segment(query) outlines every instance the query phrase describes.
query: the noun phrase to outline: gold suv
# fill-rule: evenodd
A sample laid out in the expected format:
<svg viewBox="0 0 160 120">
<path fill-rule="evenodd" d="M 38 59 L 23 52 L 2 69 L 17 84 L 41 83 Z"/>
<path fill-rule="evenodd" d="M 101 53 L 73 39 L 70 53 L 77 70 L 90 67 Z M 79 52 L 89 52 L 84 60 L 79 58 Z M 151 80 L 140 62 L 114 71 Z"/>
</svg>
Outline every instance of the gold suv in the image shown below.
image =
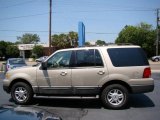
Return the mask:
<svg viewBox="0 0 160 120">
<path fill-rule="evenodd" d="M 117 109 L 124 108 L 127 104 L 129 96 L 128 94 L 149 92 L 153 91 L 154 87 L 154 82 L 151 76 L 151 70 L 148 61 L 144 52 L 139 46 L 104 46 L 102 47 L 86 47 L 66 49 L 59 50 L 54 53 L 50 56 L 43 62 L 39 64 L 33 66 L 14 69 L 7 72 L 6 77 L 3 81 L 3 87 L 6 92 L 11 94 L 14 101 L 19 104 L 28 104 L 32 99 L 34 95 L 39 96 L 87 96 L 99 96 L 102 102 L 105 107 L 113 109 Z"/>
</svg>

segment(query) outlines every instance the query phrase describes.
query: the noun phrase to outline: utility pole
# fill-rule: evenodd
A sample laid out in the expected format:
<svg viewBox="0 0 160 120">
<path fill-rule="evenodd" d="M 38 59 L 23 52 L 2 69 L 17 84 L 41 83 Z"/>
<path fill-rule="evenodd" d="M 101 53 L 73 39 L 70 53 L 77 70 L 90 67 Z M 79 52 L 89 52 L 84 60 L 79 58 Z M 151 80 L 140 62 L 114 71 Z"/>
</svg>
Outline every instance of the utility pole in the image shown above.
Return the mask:
<svg viewBox="0 0 160 120">
<path fill-rule="evenodd" d="M 49 0 L 49 55 L 51 55 L 51 33 L 52 19 L 52 0 Z"/>
<path fill-rule="evenodd" d="M 159 9 L 157 9 L 157 28 L 156 26 L 157 33 L 156 46 L 156 55 L 159 55 L 158 51 L 159 47 L 159 20 L 160 22 L 159 15 Z"/>
</svg>

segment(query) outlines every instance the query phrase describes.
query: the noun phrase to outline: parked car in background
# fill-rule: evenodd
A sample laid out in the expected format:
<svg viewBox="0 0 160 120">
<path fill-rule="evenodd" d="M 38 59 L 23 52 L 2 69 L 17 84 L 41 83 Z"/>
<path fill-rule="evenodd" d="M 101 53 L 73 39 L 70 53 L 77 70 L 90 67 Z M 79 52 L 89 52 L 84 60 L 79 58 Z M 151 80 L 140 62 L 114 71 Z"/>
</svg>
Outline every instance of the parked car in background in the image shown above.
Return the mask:
<svg viewBox="0 0 160 120">
<path fill-rule="evenodd" d="M 155 62 L 156 62 L 160 61 L 160 56 L 154 56 L 150 59 Z"/>
<path fill-rule="evenodd" d="M 37 62 L 42 62 L 47 58 L 49 57 L 47 56 L 43 56 L 35 60 Z"/>
<path fill-rule="evenodd" d="M 9 58 L 6 63 L 6 72 L 12 69 L 19 68 L 20 67 L 27 66 L 27 65 L 24 59 L 22 58 Z"/>
</svg>

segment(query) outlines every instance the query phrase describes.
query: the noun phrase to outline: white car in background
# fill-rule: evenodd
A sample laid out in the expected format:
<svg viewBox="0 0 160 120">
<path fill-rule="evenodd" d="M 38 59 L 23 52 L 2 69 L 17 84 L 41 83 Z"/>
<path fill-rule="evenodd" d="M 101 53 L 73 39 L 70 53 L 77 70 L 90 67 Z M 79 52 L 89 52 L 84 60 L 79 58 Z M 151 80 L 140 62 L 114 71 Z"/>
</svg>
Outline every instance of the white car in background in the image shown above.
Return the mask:
<svg viewBox="0 0 160 120">
<path fill-rule="evenodd" d="M 156 62 L 160 61 L 160 56 L 154 56 L 150 59 L 155 62 Z"/>
</svg>

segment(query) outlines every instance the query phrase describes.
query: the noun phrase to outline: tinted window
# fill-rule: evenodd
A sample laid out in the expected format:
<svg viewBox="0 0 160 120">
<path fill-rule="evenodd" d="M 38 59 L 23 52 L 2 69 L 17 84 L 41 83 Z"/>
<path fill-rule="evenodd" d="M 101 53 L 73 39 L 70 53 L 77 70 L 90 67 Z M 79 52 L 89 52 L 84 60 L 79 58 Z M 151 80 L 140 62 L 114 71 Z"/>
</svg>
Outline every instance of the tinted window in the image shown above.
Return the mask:
<svg viewBox="0 0 160 120">
<path fill-rule="evenodd" d="M 143 66 L 148 65 L 148 61 L 144 52 L 141 48 L 111 48 L 107 50 L 113 65 L 116 67 L 134 66 Z"/>
<path fill-rule="evenodd" d="M 103 66 L 103 63 L 100 55 L 98 51 L 98 50 L 91 49 L 89 50 L 77 50 L 76 53 L 76 64 L 75 62 L 76 65 L 74 66 L 80 67 L 95 66 Z"/>
<path fill-rule="evenodd" d="M 76 52 L 76 66 L 78 67 L 93 66 L 94 66 L 94 50 L 79 50 L 77 51 Z"/>
<path fill-rule="evenodd" d="M 95 65 L 98 66 L 103 66 L 103 62 L 102 59 L 98 50 L 95 50 Z"/>
</svg>

